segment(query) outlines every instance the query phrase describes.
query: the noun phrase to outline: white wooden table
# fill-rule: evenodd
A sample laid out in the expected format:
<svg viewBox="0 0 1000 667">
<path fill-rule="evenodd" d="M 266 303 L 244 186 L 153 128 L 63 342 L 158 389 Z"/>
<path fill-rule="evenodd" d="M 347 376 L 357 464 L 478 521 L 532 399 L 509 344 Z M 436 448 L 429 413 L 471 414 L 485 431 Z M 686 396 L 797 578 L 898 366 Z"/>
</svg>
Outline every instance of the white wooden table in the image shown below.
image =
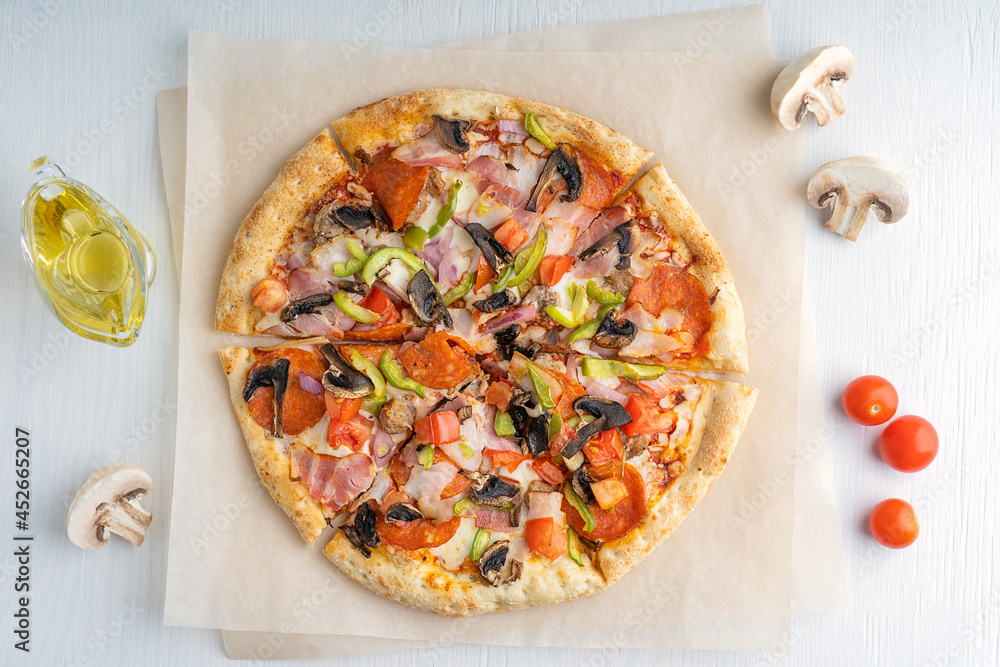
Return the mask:
<svg viewBox="0 0 1000 667">
<path fill-rule="evenodd" d="M 0 134 L 4 139 L 0 160 L 2 345 L 6 367 L 0 387 L 3 422 L 0 465 L 4 520 L 0 541 L 0 664 L 226 665 L 220 632 L 162 626 L 174 411 L 177 292 L 156 138 L 154 91 L 185 84 L 187 30 L 191 28 L 263 37 L 352 42 L 366 33 L 374 44 L 417 47 L 550 26 L 724 7 L 716 1 L 534 0 L 361 3 L 210 1 L 200 3 L 8 1 L 0 15 Z M 792 57 L 818 44 L 841 43 L 853 50 L 859 64 L 856 80 L 843 90 L 849 113 L 824 129 L 808 126 L 807 173 L 787 175 L 803 182 L 824 161 L 860 154 L 881 157 L 903 170 L 913 190 L 910 215 L 891 228 L 870 220 L 856 245 L 822 229 L 822 213 L 806 211 L 806 274 L 827 404 L 852 602 L 850 611 L 796 617 L 785 646 L 792 656 L 729 653 L 539 650 L 462 646 L 436 653 L 440 664 L 755 665 L 1000 665 L 1000 501 L 992 483 L 1000 472 L 998 439 L 1000 234 L 993 209 L 1000 196 L 996 117 L 1000 109 L 1000 3 L 988 0 L 961 3 L 909 0 L 892 3 L 782 1 L 769 3 L 776 57 Z M 159 249 L 160 268 L 142 337 L 133 347 L 120 351 L 71 336 L 46 312 L 21 261 L 18 239 L 21 201 L 30 181 L 27 163 L 45 153 L 114 202 Z M 119 459 L 146 467 L 160 487 L 147 502 L 155 517 L 147 545 L 138 550 L 121 541 L 100 552 L 82 552 L 64 539 L 63 522 L 71 496 L 93 469 Z M 941 454 L 929 469 L 913 475 L 892 472 L 872 453 L 878 430 L 854 426 L 838 410 L 839 392 L 850 379 L 865 372 L 886 375 L 901 392 L 901 412 L 929 417 L 941 434 Z M 13 631 L 18 571 L 14 554 L 14 433 L 18 426 L 31 432 L 31 654 L 15 651 Z M 923 529 L 915 546 L 896 553 L 877 547 L 864 526 L 872 505 L 894 495 L 914 503 Z M 339 661 L 351 665 L 415 665 L 419 655 L 403 653 Z"/>
</svg>

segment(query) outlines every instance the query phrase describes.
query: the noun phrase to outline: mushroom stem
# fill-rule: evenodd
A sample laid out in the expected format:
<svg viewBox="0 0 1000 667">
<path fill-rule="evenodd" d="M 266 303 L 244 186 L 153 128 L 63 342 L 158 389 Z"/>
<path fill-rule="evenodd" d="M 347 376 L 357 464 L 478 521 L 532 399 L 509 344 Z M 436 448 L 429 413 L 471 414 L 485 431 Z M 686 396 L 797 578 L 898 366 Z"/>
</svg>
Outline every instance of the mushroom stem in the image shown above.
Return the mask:
<svg viewBox="0 0 1000 667">
<path fill-rule="evenodd" d="M 834 199 L 833 213 L 829 219 L 824 224 L 826 228 L 839 234 L 842 234 L 841 230 L 844 218 L 849 208 L 846 197 L 837 195 Z"/>
<path fill-rule="evenodd" d="M 98 538 L 103 541 L 108 538 L 102 533 L 109 531 L 118 535 L 138 547 L 143 543 L 146 531 L 151 523 L 151 513 L 147 512 L 139 506 L 127 501 L 124 496 L 102 506 L 99 510 L 96 519 L 98 527 Z"/>
<path fill-rule="evenodd" d="M 817 93 L 819 89 L 815 89 L 806 95 L 806 107 L 814 114 L 818 126 L 824 126 L 832 119 L 826 107 L 821 98 Z"/>
<path fill-rule="evenodd" d="M 834 117 L 842 115 L 846 111 L 846 107 L 841 96 L 840 96 L 832 79 L 825 79 L 817 87 L 829 100 L 834 112 Z"/>
<path fill-rule="evenodd" d="M 844 235 L 849 241 L 856 241 L 863 226 L 868 216 L 873 199 L 869 197 L 862 200 L 857 206 L 854 214 Z"/>
</svg>

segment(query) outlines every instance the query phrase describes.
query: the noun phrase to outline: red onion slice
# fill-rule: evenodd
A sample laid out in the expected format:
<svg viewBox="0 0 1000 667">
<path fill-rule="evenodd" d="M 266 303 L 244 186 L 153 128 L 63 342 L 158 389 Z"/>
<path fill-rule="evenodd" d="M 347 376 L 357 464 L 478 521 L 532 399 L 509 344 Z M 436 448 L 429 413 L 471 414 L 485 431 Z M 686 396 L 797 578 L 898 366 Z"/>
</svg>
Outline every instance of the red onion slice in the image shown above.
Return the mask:
<svg viewBox="0 0 1000 667">
<path fill-rule="evenodd" d="M 506 119 L 500 119 L 498 122 L 498 128 L 500 132 L 505 133 L 516 134 L 525 136 L 528 134 L 524 127 L 523 123 L 519 121 Z"/>
<path fill-rule="evenodd" d="M 596 380 L 593 380 L 584 387 L 589 395 L 607 399 L 623 405 L 628 401 L 628 397 L 621 393 Z"/>
<path fill-rule="evenodd" d="M 487 333 L 494 333 L 507 328 L 512 324 L 533 319 L 536 315 L 537 309 L 535 304 L 532 303 L 522 307 L 501 315 L 491 320 L 484 325 L 484 331 Z"/>
<path fill-rule="evenodd" d="M 299 377 L 299 386 L 306 391 L 314 395 L 318 396 L 323 394 L 325 390 L 321 383 L 315 379 L 303 372 L 300 372 Z"/>
<path fill-rule="evenodd" d="M 376 467 L 384 467 L 392 457 L 396 450 L 396 444 L 392 439 L 390 435 L 377 426 L 373 430 L 370 447 L 373 460 Z"/>
</svg>

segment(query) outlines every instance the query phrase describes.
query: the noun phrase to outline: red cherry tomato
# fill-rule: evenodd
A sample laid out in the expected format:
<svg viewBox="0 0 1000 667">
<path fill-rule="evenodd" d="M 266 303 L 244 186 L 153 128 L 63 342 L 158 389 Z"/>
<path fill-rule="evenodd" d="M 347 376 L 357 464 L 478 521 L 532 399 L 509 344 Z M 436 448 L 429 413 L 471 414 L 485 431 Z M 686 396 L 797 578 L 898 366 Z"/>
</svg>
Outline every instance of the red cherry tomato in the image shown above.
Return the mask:
<svg viewBox="0 0 1000 667">
<path fill-rule="evenodd" d="M 869 519 L 869 527 L 874 538 L 885 547 L 896 549 L 907 547 L 915 541 L 919 532 L 919 526 L 912 506 L 904 500 L 893 498 L 881 502 L 873 509 Z"/>
<path fill-rule="evenodd" d="M 898 395 L 892 384 L 887 380 L 879 376 L 869 375 L 857 378 L 846 387 L 843 396 L 843 405 L 846 413 L 855 422 L 865 425 L 879 425 L 887 422 L 894 416 L 898 405 Z"/>
<path fill-rule="evenodd" d="M 912 415 L 906 415 L 895 420 L 886 427 L 879 439 L 879 451 L 883 459 L 890 467 L 903 472 L 917 472 L 927 467 L 936 456 L 939 446 L 939 440 L 935 429 L 925 418 Z"/>
</svg>

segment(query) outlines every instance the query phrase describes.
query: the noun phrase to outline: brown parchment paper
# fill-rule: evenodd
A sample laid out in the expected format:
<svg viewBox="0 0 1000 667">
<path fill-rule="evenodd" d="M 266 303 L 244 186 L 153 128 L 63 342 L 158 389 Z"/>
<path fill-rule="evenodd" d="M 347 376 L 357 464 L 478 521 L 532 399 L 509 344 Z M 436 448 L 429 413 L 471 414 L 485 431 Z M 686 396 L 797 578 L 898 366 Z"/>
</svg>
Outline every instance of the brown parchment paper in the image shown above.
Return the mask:
<svg viewBox="0 0 1000 667">
<path fill-rule="evenodd" d="M 168 623 L 249 629 L 370 634 L 450 641 L 595 646 L 766 648 L 787 623 L 790 489 L 786 483 L 742 525 L 733 517 L 739 496 L 752 492 L 755 475 L 779 472 L 794 440 L 777 425 L 765 429 L 768 409 L 762 402 L 727 474 L 680 530 L 646 564 L 602 596 L 571 603 L 559 610 L 590 621 L 608 617 L 609 605 L 622 604 L 615 625 L 581 624 L 579 631 L 545 628 L 538 610 L 504 615 L 503 634 L 490 619 L 442 619 L 387 603 L 346 581 L 313 550 L 306 549 L 258 484 L 246 458 L 236 424 L 227 424 L 228 406 L 212 398 L 225 393 L 225 381 L 204 371 L 216 363 L 214 349 L 227 342 L 211 331 L 212 303 L 223 259 L 238 222 L 284 159 L 329 119 L 377 96 L 429 85 L 462 86 L 459 62 L 474 72 L 478 87 L 539 98 L 577 110 L 615 126 L 662 155 L 694 155 L 709 149 L 725 165 L 736 165 L 744 154 L 768 144 L 776 173 L 798 173 L 792 135 L 777 134 L 766 122 L 766 109 L 754 109 L 779 68 L 774 62 L 623 54 L 615 64 L 654 74 L 641 91 L 622 81 L 605 56 L 586 63 L 587 83 L 614 95 L 587 106 L 579 90 L 554 96 L 549 80 L 504 80 L 502 75 L 484 75 L 494 57 L 462 52 L 450 63 L 438 52 L 381 50 L 382 60 L 356 59 L 351 69 L 365 81 L 379 81 L 380 92 L 345 102 L 342 90 L 359 88 L 354 78 L 320 70 L 338 58 L 318 45 L 256 42 L 194 33 L 192 37 L 187 220 L 182 296 L 182 350 L 184 379 L 197 380 L 181 399 L 175 492 L 166 611 Z M 693 165 L 686 173 L 668 157 L 667 165 L 715 232 L 732 264 L 748 313 L 764 308 L 779 284 L 795 292 L 800 282 L 801 239 L 798 214 L 788 215 L 796 195 L 757 173 L 736 185 L 727 174 L 699 175 L 705 165 Z M 751 362 L 778 361 L 751 376 L 760 386 L 777 386 L 771 408 L 794 399 L 798 309 L 795 304 L 768 321 L 768 335 L 755 340 Z M 329 114 L 279 108 L 282 101 L 294 99 L 293 85 L 309 85 L 315 99 L 319 81 Z M 260 72 L 280 62 L 296 62 L 297 80 L 261 87 Z M 571 72 L 589 57 L 549 54 L 546 71 Z M 633 599 L 660 601 L 633 623 L 635 638 L 621 630 L 621 618 L 635 617 Z M 752 109 L 752 128 L 737 128 L 714 109 Z M 643 99 L 637 105 L 614 104 L 614 100 L 672 90 L 671 98 Z M 706 78 L 721 77 L 725 84 L 712 95 L 696 94 Z M 510 53 L 511 65 L 529 71 L 537 56 Z M 779 225 L 781 243 L 764 236 L 754 225 Z M 650 120 L 639 109 L 670 121 L 670 127 L 640 128 Z M 229 66 L 235 62 L 258 75 L 248 82 Z M 253 146 L 281 140 L 276 157 Z M 213 99 L 225 99 L 225 109 L 211 109 Z M 694 135 L 686 123 L 709 126 Z M 736 251 L 754 261 L 738 266 Z M 391 628 L 371 621 L 392 616 Z M 210 61 L 216 65 L 199 74 L 199 63 Z M 241 148 L 254 156 L 241 165 Z M 393 90 L 392 75 L 405 79 Z M 297 124 L 316 123 L 304 133 Z"/>
</svg>

